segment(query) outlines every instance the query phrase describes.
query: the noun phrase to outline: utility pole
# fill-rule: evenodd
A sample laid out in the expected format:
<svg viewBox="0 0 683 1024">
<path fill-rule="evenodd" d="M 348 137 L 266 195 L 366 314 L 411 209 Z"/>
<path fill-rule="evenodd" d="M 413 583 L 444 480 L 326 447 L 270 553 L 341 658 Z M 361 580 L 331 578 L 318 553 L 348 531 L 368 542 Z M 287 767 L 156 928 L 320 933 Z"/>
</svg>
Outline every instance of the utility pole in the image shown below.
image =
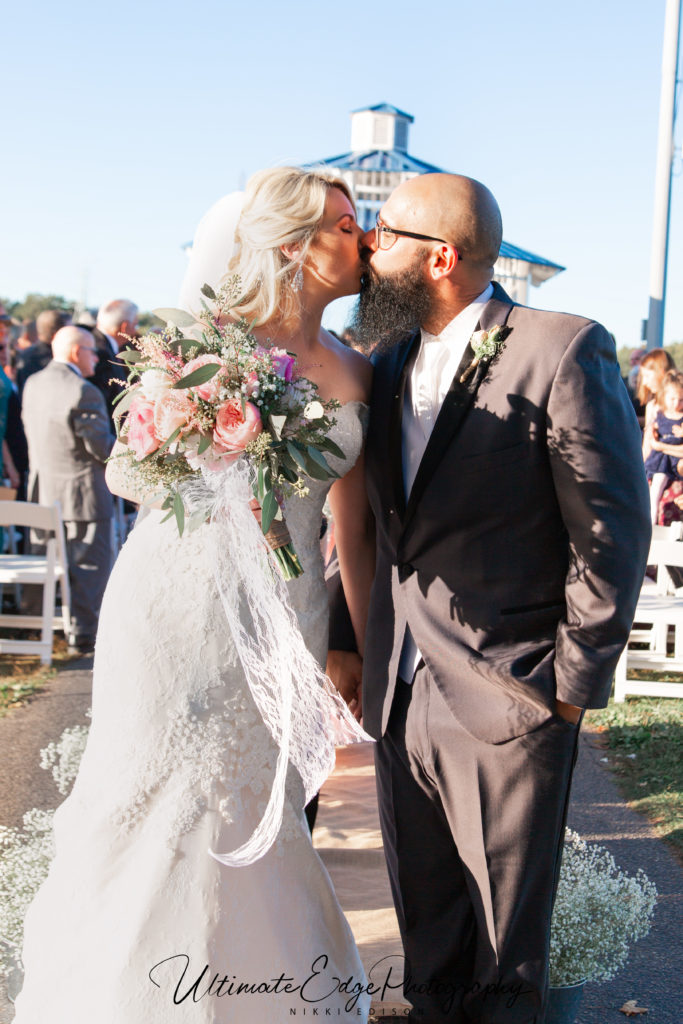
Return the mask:
<svg viewBox="0 0 683 1024">
<path fill-rule="evenodd" d="M 659 122 L 651 264 L 649 310 L 646 325 L 646 346 L 648 350 L 663 347 L 663 334 L 666 293 L 672 174 L 674 151 L 675 106 L 679 47 L 681 0 L 667 0 L 665 20 Z"/>
</svg>

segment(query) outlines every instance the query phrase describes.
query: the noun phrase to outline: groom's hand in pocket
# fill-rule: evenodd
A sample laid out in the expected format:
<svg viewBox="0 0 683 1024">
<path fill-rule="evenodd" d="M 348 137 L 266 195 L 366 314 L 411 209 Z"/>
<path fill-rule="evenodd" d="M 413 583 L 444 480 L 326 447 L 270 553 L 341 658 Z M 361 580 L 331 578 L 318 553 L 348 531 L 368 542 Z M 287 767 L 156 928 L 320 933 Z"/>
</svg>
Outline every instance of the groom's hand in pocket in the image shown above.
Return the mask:
<svg viewBox="0 0 683 1024">
<path fill-rule="evenodd" d="M 577 724 L 580 720 L 583 709 L 579 707 L 557 700 L 555 702 L 555 708 L 556 714 L 573 724 Z"/>
<path fill-rule="evenodd" d="M 326 669 L 327 674 L 349 707 L 355 718 L 360 721 L 362 710 L 361 698 L 362 694 L 362 660 L 358 653 L 352 651 L 330 650 L 328 654 Z"/>
</svg>

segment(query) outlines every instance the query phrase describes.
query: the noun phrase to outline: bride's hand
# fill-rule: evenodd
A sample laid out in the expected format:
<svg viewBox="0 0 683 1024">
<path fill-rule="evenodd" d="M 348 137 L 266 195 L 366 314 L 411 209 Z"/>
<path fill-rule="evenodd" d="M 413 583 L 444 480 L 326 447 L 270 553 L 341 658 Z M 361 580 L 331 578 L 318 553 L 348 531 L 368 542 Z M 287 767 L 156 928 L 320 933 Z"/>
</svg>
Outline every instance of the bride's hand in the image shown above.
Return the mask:
<svg viewBox="0 0 683 1024">
<path fill-rule="evenodd" d="M 329 650 L 327 659 L 326 672 L 356 719 L 360 721 L 362 713 L 362 660 L 356 652 L 351 651 Z"/>
</svg>

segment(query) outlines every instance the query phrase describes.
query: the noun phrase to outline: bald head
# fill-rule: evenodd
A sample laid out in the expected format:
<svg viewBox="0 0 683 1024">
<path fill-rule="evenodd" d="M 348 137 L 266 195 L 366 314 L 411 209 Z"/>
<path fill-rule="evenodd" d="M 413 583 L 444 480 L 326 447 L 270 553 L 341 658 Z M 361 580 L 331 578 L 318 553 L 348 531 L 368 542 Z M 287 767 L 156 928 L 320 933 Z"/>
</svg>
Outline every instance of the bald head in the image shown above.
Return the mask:
<svg viewBox="0 0 683 1024">
<path fill-rule="evenodd" d="M 435 173 L 417 176 L 402 184 L 393 192 L 384 209 L 388 225 L 438 237 L 453 243 L 466 262 L 474 263 L 492 269 L 498 255 L 502 238 L 502 220 L 498 204 L 489 189 L 474 179 L 455 174 Z"/>
<path fill-rule="evenodd" d="M 52 341 L 52 352 L 55 359 L 66 362 L 77 362 L 76 352 L 79 346 L 94 347 L 93 337 L 90 332 L 77 326 L 69 325 L 58 330 Z"/>
</svg>

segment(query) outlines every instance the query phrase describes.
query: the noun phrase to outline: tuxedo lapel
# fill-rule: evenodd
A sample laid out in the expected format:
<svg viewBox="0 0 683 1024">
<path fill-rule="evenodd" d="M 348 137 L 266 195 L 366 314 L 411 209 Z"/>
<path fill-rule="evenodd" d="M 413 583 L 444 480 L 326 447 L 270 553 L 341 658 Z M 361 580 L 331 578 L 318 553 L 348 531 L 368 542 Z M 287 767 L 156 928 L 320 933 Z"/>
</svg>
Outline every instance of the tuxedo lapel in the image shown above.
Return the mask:
<svg viewBox="0 0 683 1024">
<path fill-rule="evenodd" d="M 388 436 L 388 462 L 392 486 L 392 497 L 396 511 L 400 519 L 404 517 L 406 509 L 402 451 L 402 421 L 406 384 L 409 374 L 418 352 L 421 334 L 419 330 L 396 348 L 396 361 L 393 368 L 391 391 L 391 403 Z"/>
<path fill-rule="evenodd" d="M 425 490 L 446 450 L 456 435 L 466 414 L 474 402 L 478 389 L 488 370 L 488 363 L 481 362 L 463 384 L 461 378 L 474 359 L 474 352 L 469 342 L 443 402 L 423 456 L 409 496 L 404 518 L 404 526 L 410 520 Z M 494 293 L 484 308 L 475 330 L 486 330 L 497 324 L 504 326 L 514 304 L 500 286 L 494 282 Z M 405 374 L 402 388 L 405 389 Z"/>
</svg>

